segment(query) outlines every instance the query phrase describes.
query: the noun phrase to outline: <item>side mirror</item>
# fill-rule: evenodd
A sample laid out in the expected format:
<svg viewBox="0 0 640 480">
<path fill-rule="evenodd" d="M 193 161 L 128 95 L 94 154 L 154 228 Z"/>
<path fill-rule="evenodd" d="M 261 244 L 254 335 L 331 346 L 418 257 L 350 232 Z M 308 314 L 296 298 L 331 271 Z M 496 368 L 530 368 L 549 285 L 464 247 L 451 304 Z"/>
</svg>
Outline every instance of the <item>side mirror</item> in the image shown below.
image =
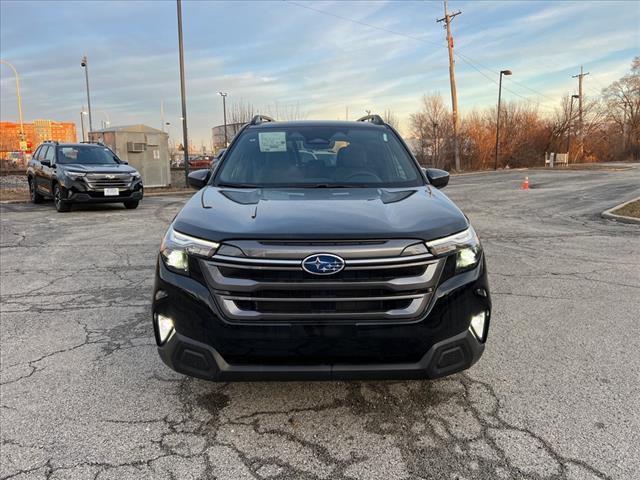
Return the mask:
<svg viewBox="0 0 640 480">
<path fill-rule="evenodd" d="M 188 182 L 189 186 L 193 188 L 198 190 L 204 187 L 207 183 L 209 179 L 210 175 L 210 170 L 206 169 L 199 169 L 201 170 L 196 170 L 188 174 Z"/>
<path fill-rule="evenodd" d="M 49 160 L 42 160 L 40 161 L 41 165 L 49 167 L 51 166 L 51 164 Z"/>
<path fill-rule="evenodd" d="M 120 160 L 121 165 L 122 164 L 127 165 L 130 163 L 128 161 Z"/>
<path fill-rule="evenodd" d="M 430 184 L 437 188 L 444 188 L 449 182 L 450 176 L 448 172 L 444 170 L 432 168 L 424 169 Z"/>
</svg>

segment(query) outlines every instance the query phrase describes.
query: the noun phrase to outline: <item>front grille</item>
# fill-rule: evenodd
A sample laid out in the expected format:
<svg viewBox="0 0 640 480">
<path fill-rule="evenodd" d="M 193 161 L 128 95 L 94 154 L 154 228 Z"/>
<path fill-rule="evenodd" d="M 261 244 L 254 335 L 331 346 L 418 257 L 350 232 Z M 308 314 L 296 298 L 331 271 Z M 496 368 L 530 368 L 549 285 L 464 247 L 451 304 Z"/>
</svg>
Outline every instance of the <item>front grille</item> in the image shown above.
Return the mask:
<svg viewBox="0 0 640 480">
<path fill-rule="evenodd" d="M 99 189 L 110 188 L 129 189 L 132 181 L 132 176 L 128 174 L 87 174 L 84 178 L 89 188 L 94 190 Z"/>
<path fill-rule="evenodd" d="M 251 279 L 256 281 L 265 282 L 274 282 L 303 283 L 311 280 L 320 282 L 324 281 L 331 282 L 338 280 L 346 282 L 371 281 L 387 281 L 394 278 L 403 277 L 420 276 L 425 270 L 425 265 L 415 265 L 413 266 L 401 267 L 396 269 L 384 268 L 365 270 L 344 270 L 333 275 L 324 277 L 313 277 L 301 269 L 297 270 L 253 270 L 229 267 L 219 267 L 220 272 L 227 277 Z"/>
<path fill-rule="evenodd" d="M 387 249 L 384 241 L 368 242 L 336 242 L 332 248 L 326 241 L 320 247 L 314 242 L 307 242 L 307 249 L 302 242 L 267 242 L 253 242 L 248 249 L 255 254 L 251 257 L 232 257 L 219 254 L 208 260 L 201 260 L 201 269 L 213 295 L 227 320 L 231 322 L 301 322 L 352 321 L 356 322 L 414 320 L 424 313 L 428 306 L 442 269 L 444 262 L 427 253 L 403 257 L 398 253 L 416 240 L 389 241 Z M 320 251 L 337 255 L 344 254 L 340 244 L 347 252 L 344 270 L 332 275 L 313 275 L 303 270 L 301 264 L 303 259 Z M 282 250 L 283 245 L 291 245 L 291 255 Z"/>
</svg>

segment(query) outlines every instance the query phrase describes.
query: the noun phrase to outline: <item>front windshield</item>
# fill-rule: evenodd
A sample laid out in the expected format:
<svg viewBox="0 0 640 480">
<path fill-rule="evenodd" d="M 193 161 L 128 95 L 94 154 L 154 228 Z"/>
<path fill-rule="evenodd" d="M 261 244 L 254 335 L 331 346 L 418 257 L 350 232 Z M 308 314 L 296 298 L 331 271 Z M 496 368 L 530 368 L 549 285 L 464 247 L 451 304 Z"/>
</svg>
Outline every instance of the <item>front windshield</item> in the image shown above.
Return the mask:
<svg viewBox="0 0 640 480">
<path fill-rule="evenodd" d="M 253 187 L 403 187 L 422 185 L 423 181 L 416 165 L 392 131 L 382 128 L 372 128 L 368 126 L 280 126 L 276 125 L 260 128 L 249 128 L 243 132 L 235 145 L 226 154 L 215 181 L 218 186 Z"/>
<path fill-rule="evenodd" d="M 115 165 L 119 164 L 111 150 L 105 147 L 92 146 L 88 145 L 83 145 L 79 146 L 62 146 L 58 148 L 57 163 L 62 164 L 104 165 Z"/>
</svg>

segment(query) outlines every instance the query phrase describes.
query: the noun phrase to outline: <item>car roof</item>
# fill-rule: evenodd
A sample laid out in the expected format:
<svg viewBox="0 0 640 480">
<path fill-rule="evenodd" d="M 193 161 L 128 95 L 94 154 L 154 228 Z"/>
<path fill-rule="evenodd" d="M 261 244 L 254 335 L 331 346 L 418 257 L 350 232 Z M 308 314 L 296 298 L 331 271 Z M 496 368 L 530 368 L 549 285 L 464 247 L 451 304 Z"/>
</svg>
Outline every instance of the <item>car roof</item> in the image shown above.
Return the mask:
<svg viewBox="0 0 640 480">
<path fill-rule="evenodd" d="M 97 143 L 63 143 L 57 142 L 47 141 L 42 143 L 44 144 L 42 145 L 52 145 L 62 147 L 83 147 L 81 146 L 87 147 L 85 146 L 94 147 L 103 147 L 105 146 Z"/>
<path fill-rule="evenodd" d="M 286 127 L 325 127 L 360 128 L 384 129 L 388 127 L 385 125 L 378 125 L 370 122 L 358 121 L 325 120 L 296 120 L 294 121 L 284 121 L 264 122 L 254 125 L 249 125 L 249 128 L 253 129 L 258 128 L 262 129 L 263 128 L 267 129 L 271 128 L 276 129 Z"/>
</svg>

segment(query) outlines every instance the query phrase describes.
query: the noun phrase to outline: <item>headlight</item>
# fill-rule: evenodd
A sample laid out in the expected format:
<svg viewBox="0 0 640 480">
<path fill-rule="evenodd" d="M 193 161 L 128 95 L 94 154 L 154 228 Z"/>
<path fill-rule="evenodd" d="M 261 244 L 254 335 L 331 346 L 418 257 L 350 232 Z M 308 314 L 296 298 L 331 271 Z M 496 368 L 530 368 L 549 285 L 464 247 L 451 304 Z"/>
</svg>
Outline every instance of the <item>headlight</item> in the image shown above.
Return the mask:
<svg viewBox="0 0 640 480">
<path fill-rule="evenodd" d="M 66 175 L 72 180 L 76 180 L 85 176 L 86 174 L 82 172 L 66 172 Z"/>
<path fill-rule="evenodd" d="M 141 177 L 140 173 L 136 172 L 132 173 L 131 172 L 131 177 L 134 179 L 139 179 Z"/>
<path fill-rule="evenodd" d="M 219 247 L 218 243 L 205 240 L 189 236 L 176 231 L 170 226 L 163 240 L 160 248 L 160 252 L 163 259 L 168 268 L 176 273 L 187 274 L 189 269 L 189 255 L 207 258 L 213 255 Z"/>
<path fill-rule="evenodd" d="M 475 268 L 480 260 L 482 251 L 480 243 L 476 233 L 471 226 L 467 229 L 454 235 L 431 241 L 425 243 L 433 255 L 440 256 L 455 252 L 456 254 L 456 272 L 459 272 Z"/>
</svg>

